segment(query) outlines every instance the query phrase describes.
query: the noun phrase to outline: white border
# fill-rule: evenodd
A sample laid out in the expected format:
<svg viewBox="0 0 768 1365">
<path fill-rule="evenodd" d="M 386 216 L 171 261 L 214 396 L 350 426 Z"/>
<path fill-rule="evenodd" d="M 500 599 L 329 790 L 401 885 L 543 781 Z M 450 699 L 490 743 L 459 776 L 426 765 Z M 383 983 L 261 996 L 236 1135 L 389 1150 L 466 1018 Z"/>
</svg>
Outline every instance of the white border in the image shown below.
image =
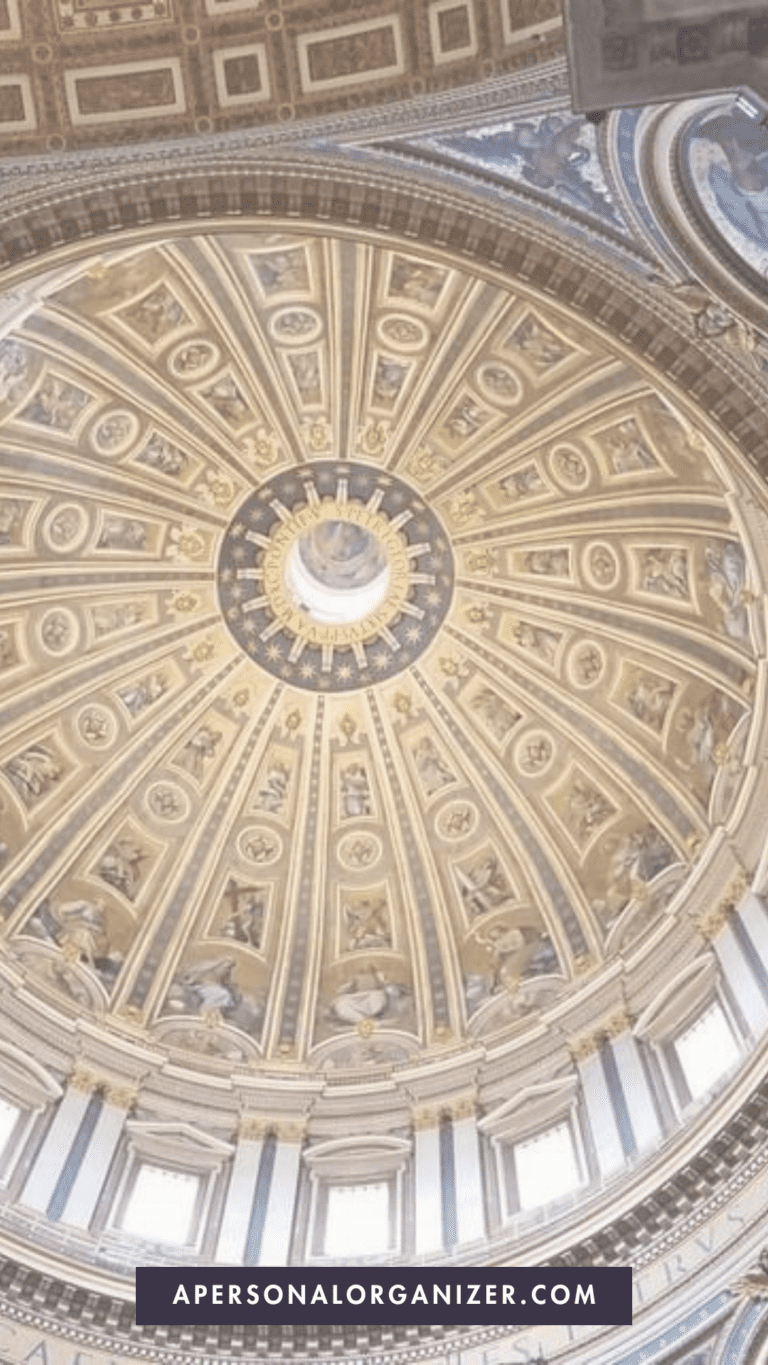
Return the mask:
<svg viewBox="0 0 768 1365">
<path fill-rule="evenodd" d="M 437 0 L 429 8 L 429 17 L 430 39 L 434 64 L 439 65 L 476 55 L 478 49 L 474 11 L 473 6 L 465 0 Z M 448 51 L 442 49 L 440 39 L 439 14 L 452 9 L 464 8 L 468 15 L 470 39 L 468 44 Z"/>
<path fill-rule="evenodd" d="M 102 66 L 71 69 L 64 72 L 65 87 L 70 117 L 73 126 L 113 123 L 181 113 L 186 111 L 186 104 L 179 57 L 169 57 Z M 120 75 L 166 69 L 172 71 L 175 97 L 174 103 L 142 106 L 140 108 L 124 109 L 104 113 L 82 114 L 79 108 L 77 90 L 77 81 L 102 77 L 107 78 Z"/>
<path fill-rule="evenodd" d="M 217 97 L 221 108 L 250 104 L 270 99 L 271 91 L 266 46 L 260 43 L 231 48 L 214 50 L 212 54 Z M 258 65 L 261 88 L 257 91 L 234 95 L 229 94 L 226 87 L 225 62 L 230 59 L 254 54 Z"/>
<path fill-rule="evenodd" d="M 318 89 L 339 89 L 404 74 L 404 56 L 400 20 L 397 14 L 381 16 L 377 19 L 359 22 L 298 35 L 297 49 L 302 89 L 305 94 Z M 311 77 L 308 52 L 310 46 L 361 33 L 389 27 L 394 36 L 396 62 L 386 67 L 369 69 L 348 75 L 315 80 Z"/>
<path fill-rule="evenodd" d="M 21 72 L 8 75 L 0 75 L 0 86 L 15 86 L 21 90 L 24 115 L 23 119 L 0 122 L 0 133 L 30 131 L 36 129 L 37 122 L 30 78 Z M 7 35 L 0 32 L 0 39 L 4 39 Z"/>
</svg>

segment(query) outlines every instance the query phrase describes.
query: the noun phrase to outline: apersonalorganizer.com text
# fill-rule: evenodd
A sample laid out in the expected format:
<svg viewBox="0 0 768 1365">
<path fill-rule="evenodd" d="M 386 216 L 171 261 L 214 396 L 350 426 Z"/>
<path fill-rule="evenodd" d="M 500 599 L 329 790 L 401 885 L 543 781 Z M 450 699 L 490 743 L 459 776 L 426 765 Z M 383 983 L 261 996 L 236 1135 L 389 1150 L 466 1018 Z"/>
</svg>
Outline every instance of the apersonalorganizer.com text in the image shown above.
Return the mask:
<svg viewBox="0 0 768 1365">
<path fill-rule="evenodd" d="M 309 1268 L 145 1267 L 136 1270 L 136 1320 L 139 1325 L 291 1324 L 424 1325 L 627 1325 L 632 1323 L 632 1273 L 630 1268 L 502 1267 L 471 1269 L 339 1267 L 314 1270 Z"/>
</svg>

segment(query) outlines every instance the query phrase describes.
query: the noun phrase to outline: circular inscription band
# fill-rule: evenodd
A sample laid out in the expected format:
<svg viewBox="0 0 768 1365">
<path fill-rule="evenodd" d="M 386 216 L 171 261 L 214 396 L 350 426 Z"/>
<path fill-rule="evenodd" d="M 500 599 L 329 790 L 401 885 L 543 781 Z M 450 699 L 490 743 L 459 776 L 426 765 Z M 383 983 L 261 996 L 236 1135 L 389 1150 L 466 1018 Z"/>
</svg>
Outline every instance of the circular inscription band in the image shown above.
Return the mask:
<svg viewBox="0 0 768 1365">
<path fill-rule="evenodd" d="M 365 465 L 322 461 L 284 471 L 253 491 L 241 506 L 224 537 L 217 568 L 220 604 L 228 627 L 242 649 L 271 674 L 308 690 L 347 691 L 389 678 L 413 662 L 433 640 L 450 605 L 455 571 L 447 535 L 437 516 L 404 481 Z"/>
</svg>

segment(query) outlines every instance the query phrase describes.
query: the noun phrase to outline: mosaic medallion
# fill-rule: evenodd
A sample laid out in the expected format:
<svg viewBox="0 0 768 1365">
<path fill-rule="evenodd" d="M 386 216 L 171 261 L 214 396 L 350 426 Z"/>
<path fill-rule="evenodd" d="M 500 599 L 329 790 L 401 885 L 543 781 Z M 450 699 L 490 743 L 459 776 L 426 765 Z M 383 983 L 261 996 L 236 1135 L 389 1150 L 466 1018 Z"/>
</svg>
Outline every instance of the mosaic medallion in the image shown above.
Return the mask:
<svg viewBox="0 0 768 1365">
<path fill-rule="evenodd" d="M 454 569 L 448 538 L 438 518 L 405 482 L 370 466 L 323 461 L 297 467 L 276 475 L 252 493 L 238 511 L 225 536 L 218 562 L 219 597 L 227 625 L 243 650 L 269 672 L 305 689 L 338 692 L 364 687 L 397 674 L 425 651 L 442 623 L 451 601 Z"/>
</svg>

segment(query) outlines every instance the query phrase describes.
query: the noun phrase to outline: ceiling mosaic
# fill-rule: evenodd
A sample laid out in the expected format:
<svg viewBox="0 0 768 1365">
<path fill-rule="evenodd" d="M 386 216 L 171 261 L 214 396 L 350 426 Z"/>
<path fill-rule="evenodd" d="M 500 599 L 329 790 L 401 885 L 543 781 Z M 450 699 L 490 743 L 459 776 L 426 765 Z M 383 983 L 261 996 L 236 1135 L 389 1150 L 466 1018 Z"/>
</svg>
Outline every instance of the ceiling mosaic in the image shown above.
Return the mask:
<svg viewBox="0 0 768 1365">
<path fill-rule="evenodd" d="M 685 181 L 698 209 L 708 226 L 739 260 L 752 268 L 763 287 L 768 270 L 768 134 L 757 104 L 751 105 L 752 118 L 737 101 L 720 103 L 699 113 L 684 130 L 680 156 Z"/>
<path fill-rule="evenodd" d="M 544 197 L 547 201 L 608 231 L 628 235 L 629 230 L 607 181 L 601 158 L 596 127 L 584 118 L 574 117 L 569 108 L 521 118 L 506 118 L 486 126 L 409 138 L 408 144 L 422 154 L 425 159 L 456 170 L 464 169 L 493 179 L 498 185 L 506 182 Z M 389 147 L 397 151 L 398 144 L 394 141 Z"/>
<path fill-rule="evenodd" d="M 128 4 L 99 0 L 0 0 L 0 153 L 23 153 L 276 124 L 466 84 L 551 56 L 562 49 L 562 19 L 558 0 L 423 0 L 349 0 L 308 7 L 299 0 L 144 0 Z"/>
<path fill-rule="evenodd" d="M 765 646 L 757 611 L 768 555 L 759 515 L 738 471 L 640 371 L 596 332 L 530 290 L 492 282 L 446 254 L 295 230 L 189 235 L 100 254 L 55 276 L 0 346 L 0 558 L 2 947 L 55 1012 L 131 1023 L 183 1058 L 249 1066 L 281 1058 L 311 1069 L 409 1060 L 452 1041 L 501 1036 L 552 1008 L 587 977 L 651 946 L 692 887 L 714 839 L 736 826 L 762 719 L 752 697 Z"/>
</svg>

